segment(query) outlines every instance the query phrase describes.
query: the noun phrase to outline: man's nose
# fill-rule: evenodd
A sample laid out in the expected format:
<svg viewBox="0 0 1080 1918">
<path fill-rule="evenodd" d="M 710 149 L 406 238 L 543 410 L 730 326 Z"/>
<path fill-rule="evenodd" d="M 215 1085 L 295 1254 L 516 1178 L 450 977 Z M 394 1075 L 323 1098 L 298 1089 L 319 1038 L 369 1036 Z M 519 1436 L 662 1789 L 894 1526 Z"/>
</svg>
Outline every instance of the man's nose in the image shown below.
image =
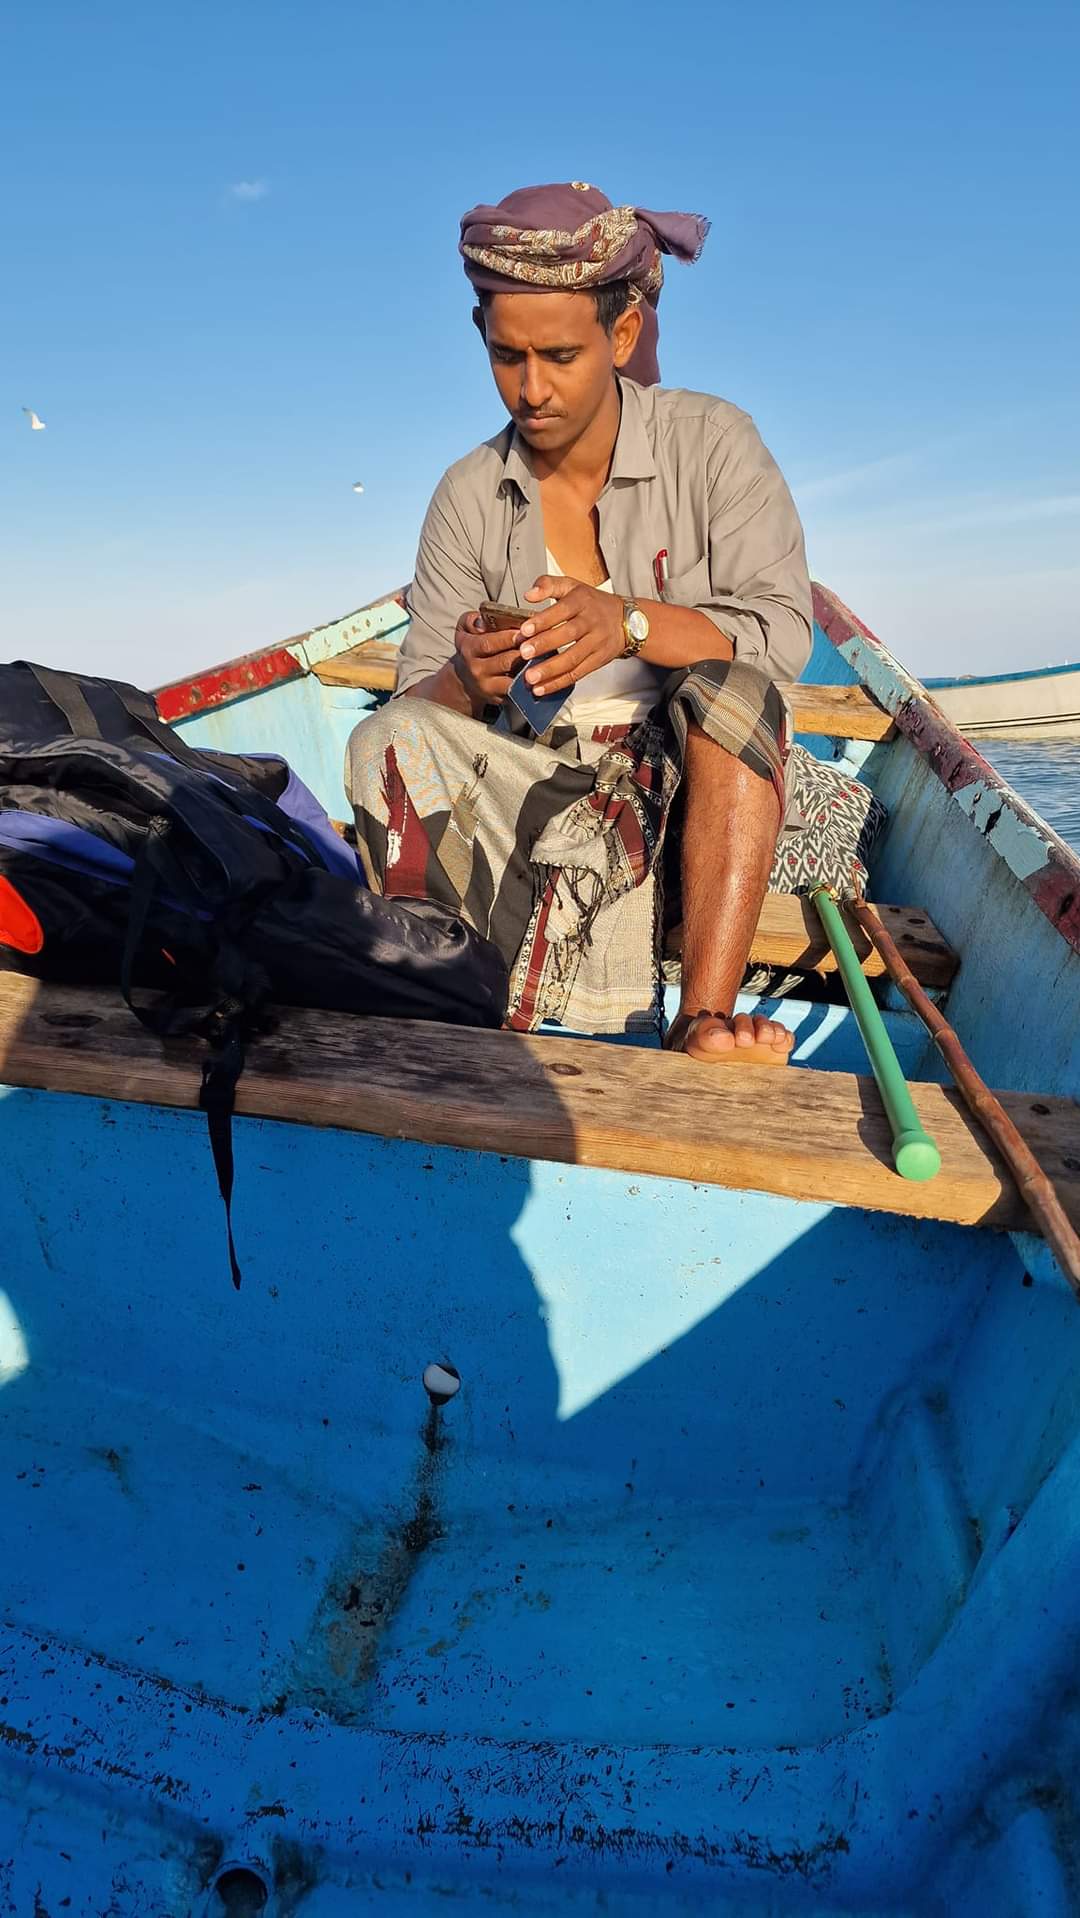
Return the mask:
<svg viewBox="0 0 1080 1918">
<path fill-rule="evenodd" d="M 520 395 L 522 408 L 532 411 L 542 410 L 551 397 L 550 379 L 545 363 L 530 350 L 523 360 Z"/>
</svg>

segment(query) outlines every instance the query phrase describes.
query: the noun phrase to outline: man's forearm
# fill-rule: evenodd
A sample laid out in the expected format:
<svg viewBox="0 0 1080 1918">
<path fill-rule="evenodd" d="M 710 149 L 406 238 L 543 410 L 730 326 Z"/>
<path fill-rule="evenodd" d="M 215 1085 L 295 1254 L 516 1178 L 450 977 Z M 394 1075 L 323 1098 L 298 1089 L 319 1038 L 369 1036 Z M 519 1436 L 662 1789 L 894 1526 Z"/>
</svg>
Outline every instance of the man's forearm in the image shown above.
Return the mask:
<svg viewBox="0 0 1080 1918">
<path fill-rule="evenodd" d="M 734 656 L 733 642 L 717 628 L 707 616 L 696 609 L 649 601 L 635 601 L 649 621 L 649 636 L 642 653 L 642 658 L 662 668 L 688 667 L 707 659 L 727 660 Z"/>
<path fill-rule="evenodd" d="M 436 672 L 417 682 L 407 689 L 404 697 L 418 697 L 446 707 L 465 716 L 480 717 L 471 702 L 452 660 L 447 660 Z"/>
</svg>

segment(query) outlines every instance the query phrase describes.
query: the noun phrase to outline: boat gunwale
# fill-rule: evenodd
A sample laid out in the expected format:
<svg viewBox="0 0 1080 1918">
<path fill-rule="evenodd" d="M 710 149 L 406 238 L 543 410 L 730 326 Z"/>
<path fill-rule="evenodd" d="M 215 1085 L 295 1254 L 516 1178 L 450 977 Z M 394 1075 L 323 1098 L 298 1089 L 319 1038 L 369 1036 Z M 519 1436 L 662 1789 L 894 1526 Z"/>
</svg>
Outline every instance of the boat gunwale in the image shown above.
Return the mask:
<svg viewBox="0 0 1080 1918">
<path fill-rule="evenodd" d="M 315 666 L 348 651 L 363 640 L 377 637 L 407 622 L 405 585 L 372 601 L 337 620 L 279 642 L 198 671 L 153 690 L 160 717 L 169 724 L 188 719 L 268 690 L 272 686 L 310 675 Z M 378 616 L 393 606 L 401 616 L 386 622 Z"/>
<path fill-rule="evenodd" d="M 890 714 L 898 731 L 921 757 L 976 830 L 1071 949 L 1080 954 L 1080 857 L 967 738 L 869 627 L 829 589 L 815 581 L 813 588 L 814 619 L 860 682 Z M 1044 862 L 1033 871 L 1015 865 L 1000 825 L 1003 813 L 1027 835 L 1034 835 L 1041 845 Z M 993 797 L 983 822 L 977 822 L 960 797 L 976 786 Z"/>
</svg>

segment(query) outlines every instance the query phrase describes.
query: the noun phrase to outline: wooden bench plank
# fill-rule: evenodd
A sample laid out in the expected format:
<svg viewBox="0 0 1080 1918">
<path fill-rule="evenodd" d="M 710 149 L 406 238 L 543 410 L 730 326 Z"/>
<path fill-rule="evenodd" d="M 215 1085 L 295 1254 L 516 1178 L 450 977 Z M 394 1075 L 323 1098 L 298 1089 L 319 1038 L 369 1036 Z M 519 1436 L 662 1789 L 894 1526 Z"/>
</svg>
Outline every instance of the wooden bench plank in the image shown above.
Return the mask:
<svg viewBox="0 0 1080 1918">
<path fill-rule="evenodd" d="M 836 962 L 810 899 L 794 894 L 770 891 L 766 896 L 750 950 L 751 963 L 824 973 L 836 971 Z M 931 988 L 946 988 L 956 973 L 959 959 L 921 908 L 875 904 L 875 909 L 920 983 Z M 885 974 L 884 962 L 855 920 L 845 913 L 845 921 L 866 976 L 875 977 Z M 681 950 L 681 926 L 668 939 L 665 950 L 674 955 Z"/>
<path fill-rule="evenodd" d="M 801 682 L 783 688 L 792 706 L 797 733 L 867 741 L 884 740 L 894 736 L 895 728 L 890 715 L 862 686 L 817 685 Z"/>
<path fill-rule="evenodd" d="M 872 741 L 889 738 L 894 730 L 890 715 L 860 686 L 816 686 L 799 683 L 782 688 L 792 706 L 797 732 Z M 392 691 L 396 682 L 398 645 L 379 639 L 365 642 L 313 668 L 322 684 L 381 692 Z"/>
<path fill-rule="evenodd" d="M 515 1156 L 602 1167 L 962 1223 L 1017 1227 L 1031 1223 L 1010 1176 L 953 1091 L 930 1084 L 912 1087 L 917 1110 L 942 1149 L 943 1171 L 925 1184 L 901 1180 L 891 1167 L 888 1129 L 872 1079 L 795 1067 L 783 1072 L 730 1072 L 657 1051 L 559 1037 L 525 1036 L 305 1011 L 287 1011 L 276 1034 L 254 1045 L 237 1093 L 239 1113 Z M 190 1041 L 159 1042 L 106 990 L 49 986 L 10 974 L 0 977 L 0 1078 L 9 1084 L 179 1107 L 197 1105 L 202 1047 Z M 1078 1107 L 1070 1100 L 1002 1092 L 999 1097 L 1051 1177 L 1074 1224 L 1080 1225 L 1080 1161 L 1076 1154 Z"/>
<path fill-rule="evenodd" d="M 392 692 L 396 684 L 400 648 L 396 642 L 376 639 L 364 642 L 313 667 L 314 675 L 324 684 L 337 687 L 349 687 L 376 692 Z"/>
</svg>

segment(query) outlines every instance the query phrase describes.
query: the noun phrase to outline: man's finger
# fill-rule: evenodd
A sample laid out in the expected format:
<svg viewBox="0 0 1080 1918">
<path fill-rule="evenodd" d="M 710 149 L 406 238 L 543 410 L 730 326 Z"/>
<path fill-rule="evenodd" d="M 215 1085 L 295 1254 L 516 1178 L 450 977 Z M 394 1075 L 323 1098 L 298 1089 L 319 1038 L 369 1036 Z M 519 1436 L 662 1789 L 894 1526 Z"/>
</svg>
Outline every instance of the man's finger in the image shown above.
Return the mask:
<svg viewBox="0 0 1080 1918">
<path fill-rule="evenodd" d="M 483 636 L 473 645 L 465 649 L 465 656 L 472 664 L 483 667 L 485 673 L 496 672 L 510 673 L 522 662 L 522 655 L 516 644 L 508 645 L 507 641 L 511 636 L 504 631 L 498 634 Z"/>
<path fill-rule="evenodd" d="M 583 583 L 563 576 L 542 575 L 537 578 L 532 588 L 528 590 L 525 596 L 527 600 L 540 600 L 549 598 L 562 599 L 571 591 Z"/>
<path fill-rule="evenodd" d="M 590 629 L 586 615 L 581 614 L 565 620 L 547 632 L 538 633 L 531 639 L 522 641 L 520 648 L 522 658 L 528 661 L 541 658 L 584 638 Z"/>
<path fill-rule="evenodd" d="M 577 610 L 577 603 L 570 597 L 538 613 L 527 621 L 520 630 L 529 641 L 538 635 L 555 630 Z"/>
<path fill-rule="evenodd" d="M 605 663 L 604 651 L 598 638 L 587 634 L 575 643 L 546 662 L 538 669 L 527 669 L 526 680 L 535 693 L 545 693 L 562 690 L 575 684 L 589 673 Z M 532 676 L 532 670 L 539 670 L 541 677 L 536 681 Z"/>
<path fill-rule="evenodd" d="M 530 687 L 530 691 L 538 697 L 572 689 L 586 674 L 582 668 L 575 672 L 563 670 L 553 677 Z"/>
<path fill-rule="evenodd" d="M 491 630 L 483 616 L 478 611 L 470 611 L 461 616 L 458 623 L 458 631 L 463 632 L 473 637 L 484 636 Z"/>
<path fill-rule="evenodd" d="M 504 653 L 512 653 L 516 656 L 519 650 L 519 634 L 504 628 L 497 631 L 486 632 L 478 636 L 473 649 L 477 656 L 492 658 Z"/>
</svg>

